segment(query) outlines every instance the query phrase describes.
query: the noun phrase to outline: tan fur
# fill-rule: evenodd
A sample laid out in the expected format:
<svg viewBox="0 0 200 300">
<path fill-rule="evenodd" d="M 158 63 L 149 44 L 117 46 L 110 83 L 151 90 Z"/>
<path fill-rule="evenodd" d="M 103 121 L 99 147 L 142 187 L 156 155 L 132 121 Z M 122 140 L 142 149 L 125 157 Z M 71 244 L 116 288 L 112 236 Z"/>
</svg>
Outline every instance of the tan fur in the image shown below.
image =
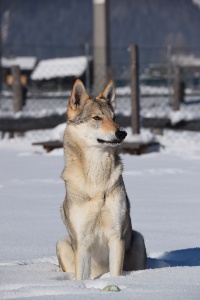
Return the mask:
<svg viewBox="0 0 200 300">
<path fill-rule="evenodd" d="M 124 139 L 125 134 L 113 120 L 114 112 L 114 91 L 113 82 L 111 81 L 100 95 L 93 100 L 87 94 L 81 80 L 75 82 L 67 110 L 68 120 L 68 124 L 65 131 L 64 143 L 65 166 L 62 176 L 66 186 L 66 196 L 61 209 L 61 214 L 70 236 L 61 240 L 57 244 L 57 254 L 60 266 L 65 272 L 75 272 L 76 279 L 79 280 L 97 277 L 106 272 L 110 271 L 110 276 L 117 276 L 121 275 L 123 267 L 126 270 L 133 270 L 144 269 L 146 264 L 146 252 L 144 242 L 142 235 L 132 230 L 130 215 L 130 208 L 122 176 L 122 165 L 119 157 L 117 153 L 116 140 L 118 144 Z"/>
</svg>

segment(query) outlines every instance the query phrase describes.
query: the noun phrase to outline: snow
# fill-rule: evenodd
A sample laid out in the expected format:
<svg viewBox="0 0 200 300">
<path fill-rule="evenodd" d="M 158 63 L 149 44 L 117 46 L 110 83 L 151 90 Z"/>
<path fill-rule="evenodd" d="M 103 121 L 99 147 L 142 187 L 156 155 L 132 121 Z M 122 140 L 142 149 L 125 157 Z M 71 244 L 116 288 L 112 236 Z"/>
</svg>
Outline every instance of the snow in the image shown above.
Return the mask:
<svg viewBox="0 0 200 300">
<path fill-rule="evenodd" d="M 173 126 L 174 125 L 183 120 L 187 121 L 196 120 L 200 120 L 200 115 L 199 96 L 197 93 L 195 96 L 195 91 L 191 89 L 186 89 L 184 103 L 181 103 L 180 110 L 175 112 L 173 110 L 172 112 L 173 90 L 169 88 L 160 86 L 161 87 L 154 87 L 142 85 L 140 87 L 140 96 L 141 94 L 140 103 L 140 113 L 142 117 L 151 118 L 168 118 Z M 116 105 L 116 114 L 122 114 L 126 116 L 131 116 L 131 105 L 130 101 L 131 95 L 131 91 L 129 85 L 124 87 L 116 88 L 116 94 L 117 98 Z"/>
<path fill-rule="evenodd" d="M 131 204 L 131 214 L 133 227 L 144 234 L 148 255 L 148 269 L 143 271 L 127 272 L 116 278 L 110 278 L 108 274 L 104 274 L 101 278 L 94 280 L 74 281 L 74 274 L 63 273 L 59 268 L 55 252 L 55 246 L 58 239 L 66 234 L 66 230 L 61 220 L 59 208 L 64 198 L 65 192 L 64 184 L 60 177 L 64 164 L 63 149 L 58 149 L 46 154 L 41 147 L 31 146 L 30 141 L 27 137 L 10 140 L 4 139 L 0 141 L 0 197 L 1 201 L 0 220 L 0 299 L 116 299 L 141 299 L 147 300 L 164 299 L 199 300 L 200 294 L 200 241 L 199 237 L 200 227 L 200 220 L 199 216 L 200 206 L 199 196 L 200 192 L 199 180 L 200 176 L 200 133 L 165 131 L 163 136 L 157 137 L 162 145 L 160 153 L 152 153 L 141 156 L 122 155 L 124 166 L 124 180 Z M 109 285 L 115 285 L 120 288 L 120 292 L 109 292 L 101 290 Z M 59 126 L 51 134 L 62 137 L 64 124 Z M 148 136 L 148 132 L 142 132 L 143 136 Z"/>
<path fill-rule="evenodd" d="M 2 67 L 7 68 L 9 68 L 13 66 L 14 65 L 19 65 L 20 69 L 23 70 L 32 70 L 36 64 L 37 58 L 35 57 L 29 56 L 31 57 L 18 57 L 10 58 L 2 57 L 1 62 Z"/>
<path fill-rule="evenodd" d="M 42 60 L 40 61 L 31 75 L 31 79 L 34 80 L 46 80 L 59 77 L 59 78 L 66 77 L 70 76 L 79 77 L 84 73 L 87 67 L 88 61 L 87 57 L 81 56 L 76 57 L 64 58 L 59 58 Z"/>
<path fill-rule="evenodd" d="M 23 110 L 25 111 L 19 111 L 15 113 L 13 113 L 5 111 L 0 111 L 0 117 L 3 118 L 17 119 L 29 117 L 38 118 L 46 117 L 56 115 L 62 115 L 66 112 L 66 108 L 62 108 L 56 107 L 55 108 L 51 108 L 47 109 L 44 108 L 36 111 L 29 111 Z"/>
<path fill-rule="evenodd" d="M 150 98 L 147 100 L 144 99 L 141 103 L 141 116 L 148 118 L 168 118 L 173 126 L 181 121 L 200 120 L 200 113 L 199 104 L 190 106 L 185 105 L 181 103 L 180 110 L 176 111 L 172 111 L 167 99 L 163 99 L 163 103 L 157 103 L 154 98 L 152 103 Z M 59 99 L 57 102 L 43 99 L 44 100 L 32 101 L 28 101 L 27 106 L 21 111 L 14 113 L 9 109 L 4 111 L 0 111 L 0 118 L 8 118 L 13 119 L 24 118 L 28 117 L 39 118 L 51 116 L 56 115 L 61 115 L 66 114 L 67 100 Z M 127 105 L 124 105 L 123 112 L 121 108 L 124 99 L 122 97 L 117 103 L 116 112 L 117 114 L 126 116 L 130 116 L 130 111 L 131 109 L 130 104 L 130 100 L 127 104 L 127 99 L 125 99 Z M 7 107 L 12 104 L 7 102 Z"/>
<path fill-rule="evenodd" d="M 194 97 L 186 97 L 185 102 L 180 105 L 180 107 L 179 111 L 173 111 L 168 98 L 160 97 L 156 99 L 152 97 L 147 98 L 143 98 L 140 104 L 141 106 L 141 113 L 142 117 L 151 118 L 168 118 L 170 121 L 172 125 L 173 125 L 183 120 L 185 121 L 198 120 L 200 119 L 200 111 L 199 100 Z M 129 113 L 127 108 L 127 110 L 126 115 L 130 114 L 130 108 L 129 111 Z"/>
<path fill-rule="evenodd" d="M 61 141 L 61 142 L 63 141 L 64 133 L 66 127 L 66 123 L 61 123 L 63 124 L 60 124 L 53 129 L 50 134 L 50 140 L 53 139 L 51 140 Z"/>
<path fill-rule="evenodd" d="M 173 124 L 173 125 L 178 123 L 183 120 L 187 121 L 192 120 L 199 119 L 200 117 L 200 113 L 198 113 L 198 117 L 195 113 L 195 111 L 192 112 L 187 110 L 182 107 L 184 106 L 180 107 L 180 110 L 176 111 L 171 111 L 168 116 L 170 120 L 171 124 Z"/>
<path fill-rule="evenodd" d="M 200 0 L 192 0 L 194 4 L 195 4 L 199 7 L 197 8 L 200 8 Z"/>
<path fill-rule="evenodd" d="M 163 86 L 158 86 L 156 87 L 154 86 L 140 85 L 140 95 L 142 96 L 159 95 L 164 95 L 168 96 L 172 91 L 172 89 L 169 90 L 169 87 Z M 129 95 L 130 97 L 131 93 L 131 89 L 130 86 L 126 86 L 122 87 L 117 87 L 116 90 L 116 94 L 120 96 Z"/>
<path fill-rule="evenodd" d="M 200 58 L 193 55 L 192 54 L 188 55 L 180 54 L 176 54 L 178 55 L 172 55 L 171 59 L 172 63 L 175 63 L 173 64 L 178 65 L 184 67 L 199 67 L 200 65 Z"/>
<path fill-rule="evenodd" d="M 173 126 L 174 125 L 183 120 L 185 121 L 198 120 L 200 119 L 200 104 L 198 91 L 190 89 L 186 89 L 186 95 L 184 101 L 180 106 L 180 110 L 176 112 L 172 112 L 172 90 L 166 87 L 153 87 L 141 85 L 140 90 L 141 97 L 140 100 L 140 111 L 141 117 L 152 118 L 168 118 Z M 24 106 L 23 111 L 16 114 L 13 113 L 13 103 L 11 94 L 9 98 L 9 93 L 4 91 L 2 96 L 0 117 L 11 117 L 15 118 L 24 117 L 42 117 L 54 114 L 60 115 L 66 112 L 67 105 L 71 91 L 59 92 L 48 92 L 38 95 L 29 93 L 29 97 L 27 98 L 25 108 Z M 131 93 L 129 85 L 124 87 L 116 88 L 116 114 L 127 116 L 131 116 Z"/>
</svg>

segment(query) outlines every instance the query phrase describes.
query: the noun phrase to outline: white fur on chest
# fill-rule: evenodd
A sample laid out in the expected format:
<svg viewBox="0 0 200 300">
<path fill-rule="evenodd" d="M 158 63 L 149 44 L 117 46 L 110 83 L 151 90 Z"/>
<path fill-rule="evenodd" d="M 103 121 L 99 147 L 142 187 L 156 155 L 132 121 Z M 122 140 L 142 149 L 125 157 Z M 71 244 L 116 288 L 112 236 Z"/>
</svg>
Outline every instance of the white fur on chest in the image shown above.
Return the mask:
<svg viewBox="0 0 200 300">
<path fill-rule="evenodd" d="M 112 236 L 115 236 L 121 233 L 121 227 L 126 214 L 126 203 L 125 194 L 122 188 L 122 190 L 114 192 L 109 196 L 105 199 L 101 198 L 95 198 L 85 202 L 79 205 L 72 205 L 70 209 L 69 217 L 77 236 L 78 240 L 86 239 L 88 244 L 88 245 L 92 245 L 95 241 L 103 239 L 108 239 Z"/>
<path fill-rule="evenodd" d="M 98 182 L 103 183 L 101 182 L 105 182 L 105 180 L 110 174 L 112 166 L 112 159 L 110 158 L 108 153 L 104 153 L 100 150 L 92 149 L 91 147 L 91 150 L 86 153 L 86 162 L 84 166 L 85 170 L 84 170 L 87 177 L 88 182 L 92 184 L 98 184 Z"/>
<path fill-rule="evenodd" d="M 84 168 L 85 177 L 85 181 L 84 183 L 86 188 L 90 194 L 94 194 L 97 192 L 101 193 L 105 193 L 108 189 L 112 188 L 112 187 L 119 178 L 121 174 L 122 170 L 122 166 L 120 163 L 117 167 L 115 164 L 115 160 L 113 156 L 107 152 L 103 152 L 102 150 L 92 149 L 92 147 L 90 152 L 89 150 L 86 156 L 86 162 Z"/>
<path fill-rule="evenodd" d="M 86 151 L 82 164 L 76 164 L 76 160 L 73 161 L 73 165 L 66 163 L 66 167 L 61 177 L 66 181 L 67 185 L 73 186 L 73 188 L 76 192 L 85 194 L 91 199 L 96 197 L 101 198 L 108 190 L 112 188 L 119 179 L 121 175 L 122 171 L 122 166 L 120 163 L 116 166 L 114 157 L 107 152 L 104 152 L 100 149 L 92 148 L 92 147 Z M 70 162 L 70 157 L 68 157 L 68 161 Z"/>
</svg>

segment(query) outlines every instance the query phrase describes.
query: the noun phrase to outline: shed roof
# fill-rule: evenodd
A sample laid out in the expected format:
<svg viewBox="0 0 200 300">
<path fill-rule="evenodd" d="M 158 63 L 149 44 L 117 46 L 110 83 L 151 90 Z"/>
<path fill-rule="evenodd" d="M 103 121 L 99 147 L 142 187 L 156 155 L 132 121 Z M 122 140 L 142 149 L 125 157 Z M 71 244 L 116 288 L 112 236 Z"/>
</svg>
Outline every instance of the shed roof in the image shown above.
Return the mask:
<svg viewBox="0 0 200 300">
<path fill-rule="evenodd" d="M 32 71 L 31 78 L 33 80 L 46 80 L 54 78 L 60 78 L 72 76 L 77 77 L 81 76 L 85 71 L 87 67 L 88 61 L 86 57 L 84 56 L 77 56 L 79 57 L 59 58 L 49 59 L 40 61 L 33 72 Z"/>
<path fill-rule="evenodd" d="M 172 55 L 171 59 L 172 63 L 173 63 L 180 66 L 185 67 L 199 67 L 200 65 L 200 57 L 195 57 L 195 56 L 191 54 L 192 55 L 177 54 L 173 54 L 175 55 Z"/>
<path fill-rule="evenodd" d="M 9 57 L 2 57 L 1 60 L 1 66 L 4 68 L 10 68 L 14 65 L 19 65 L 20 69 L 23 70 L 32 70 L 34 67 L 37 61 L 37 58 L 32 56 L 28 57 L 18 56 L 20 57 L 7 58 Z"/>
</svg>

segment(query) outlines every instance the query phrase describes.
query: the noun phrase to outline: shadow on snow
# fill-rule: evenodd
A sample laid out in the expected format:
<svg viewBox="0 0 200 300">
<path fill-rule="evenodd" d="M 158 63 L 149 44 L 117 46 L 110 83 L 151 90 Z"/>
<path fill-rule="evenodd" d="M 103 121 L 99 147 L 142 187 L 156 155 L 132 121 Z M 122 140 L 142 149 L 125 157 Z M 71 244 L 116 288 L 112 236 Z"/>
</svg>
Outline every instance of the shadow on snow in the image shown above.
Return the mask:
<svg viewBox="0 0 200 300">
<path fill-rule="evenodd" d="M 200 266 L 200 248 L 189 248 L 187 249 L 176 250 L 168 252 L 167 252 L 160 256 L 156 258 L 154 258 L 148 257 L 147 264 L 147 269 L 165 268 L 166 267 L 189 266 L 191 267 L 196 266 Z"/>
</svg>

